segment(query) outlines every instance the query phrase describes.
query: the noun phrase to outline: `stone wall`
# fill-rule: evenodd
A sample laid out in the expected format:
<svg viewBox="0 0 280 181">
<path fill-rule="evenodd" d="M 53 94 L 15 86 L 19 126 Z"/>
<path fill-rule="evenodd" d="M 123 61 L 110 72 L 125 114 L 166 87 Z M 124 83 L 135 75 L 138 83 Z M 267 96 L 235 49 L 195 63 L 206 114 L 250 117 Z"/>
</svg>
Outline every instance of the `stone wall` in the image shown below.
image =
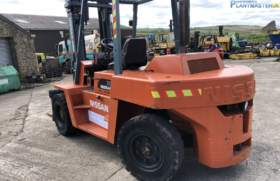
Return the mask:
<svg viewBox="0 0 280 181">
<path fill-rule="evenodd" d="M 276 22 L 274 21 L 272 21 L 260 31 L 263 33 L 269 33 L 275 30 L 276 30 Z"/>
<path fill-rule="evenodd" d="M 13 26 L 9 24 L 5 21 L 1 19 L 0 20 L 0 38 L 9 38 L 11 46 L 14 65 L 14 66 L 20 74 L 20 78 L 21 82 L 26 82 L 26 75 L 28 75 L 34 72 L 37 72 L 37 61 L 35 52 L 34 39 L 30 37 L 31 36 L 27 34 Z"/>
</svg>

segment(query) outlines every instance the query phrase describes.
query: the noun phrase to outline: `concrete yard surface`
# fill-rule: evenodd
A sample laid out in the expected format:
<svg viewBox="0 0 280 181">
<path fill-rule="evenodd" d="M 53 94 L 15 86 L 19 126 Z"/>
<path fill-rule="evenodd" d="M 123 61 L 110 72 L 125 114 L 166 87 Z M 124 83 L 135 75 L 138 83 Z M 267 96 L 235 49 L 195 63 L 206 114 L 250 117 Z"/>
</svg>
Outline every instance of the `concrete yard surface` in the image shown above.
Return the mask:
<svg viewBox="0 0 280 181">
<path fill-rule="evenodd" d="M 72 75 L 66 75 L 63 80 L 34 88 L 0 95 L 0 181 L 9 180 L 25 180 L 29 181 L 38 180 L 71 180 L 75 181 L 79 180 L 92 181 L 132 181 L 136 179 L 129 174 L 121 162 L 117 152 L 116 146 L 109 143 L 82 131 L 78 131 L 73 135 L 66 137 L 60 135 L 56 128 L 55 124 L 47 114 L 51 109 L 51 102 L 48 95 L 48 91 L 54 88 L 52 85 L 72 81 Z M 177 181 L 195 180 L 196 181 L 253 180 L 262 181 L 266 180 L 273 181 L 280 180 L 280 120 L 279 115 L 280 101 L 280 62 L 272 62 L 277 58 L 264 58 L 252 60 L 224 60 L 225 65 L 242 64 L 250 67 L 255 71 L 256 85 L 256 94 L 254 99 L 254 103 L 252 151 L 250 157 L 245 161 L 237 165 L 231 167 L 219 169 L 213 169 L 199 163 L 193 155 L 192 148 L 185 149 L 185 157 L 181 168 L 172 180 Z"/>
</svg>

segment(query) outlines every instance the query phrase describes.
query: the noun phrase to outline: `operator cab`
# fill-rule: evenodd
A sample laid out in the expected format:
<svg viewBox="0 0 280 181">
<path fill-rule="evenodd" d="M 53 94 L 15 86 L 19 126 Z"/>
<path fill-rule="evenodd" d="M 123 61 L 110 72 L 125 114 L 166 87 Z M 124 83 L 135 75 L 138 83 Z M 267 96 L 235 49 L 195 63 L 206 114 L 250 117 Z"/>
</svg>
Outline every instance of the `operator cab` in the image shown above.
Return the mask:
<svg viewBox="0 0 280 181">
<path fill-rule="evenodd" d="M 123 70 L 128 70 L 137 69 L 143 66 L 147 65 L 146 41 L 145 39 L 139 38 L 131 38 L 126 41 L 123 48 L 122 53 L 122 64 Z M 112 39 L 104 39 L 101 41 L 101 45 L 106 49 L 104 52 L 100 52 L 96 54 L 96 57 L 94 63 L 96 65 L 101 65 L 103 70 L 110 69 L 114 69 L 113 52 L 114 44 L 113 46 Z"/>
</svg>

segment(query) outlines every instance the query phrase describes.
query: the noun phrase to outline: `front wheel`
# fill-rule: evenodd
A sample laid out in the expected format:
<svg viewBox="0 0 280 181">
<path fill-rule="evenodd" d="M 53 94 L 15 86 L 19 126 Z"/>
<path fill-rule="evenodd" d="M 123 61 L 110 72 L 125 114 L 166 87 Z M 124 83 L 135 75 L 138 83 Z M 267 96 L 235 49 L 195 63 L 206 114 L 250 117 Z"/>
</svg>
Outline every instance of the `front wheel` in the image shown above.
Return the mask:
<svg viewBox="0 0 280 181">
<path fill-rule="evenodd" d="M 76 129 L 72 124 L 68 109 L 67 104 L 64 93 L 60 94 L 58 94 L 54 96 L 53 101 L 53 117 L 56 124 L 57 128 L 60 133 L 60 134 L 65 136 L 70 134 L 76 131 Z"/>
<path fill-rule="evenodd" d="M 163 117 L 152 114 L 144 114 L 135 117 L 128 121 L 121 129 L 118 136 L 118 152 L 123 162 L 126 166 L 126 168 L 132 175 L 140 180 L 145 180 L 149 181 L 156 180 L 165 181 L 171 179 L 173 176 L 179 169 L 182 163 L 184 156 L 184 144 L 178 131 L 168 120 Z"/>
</svg>

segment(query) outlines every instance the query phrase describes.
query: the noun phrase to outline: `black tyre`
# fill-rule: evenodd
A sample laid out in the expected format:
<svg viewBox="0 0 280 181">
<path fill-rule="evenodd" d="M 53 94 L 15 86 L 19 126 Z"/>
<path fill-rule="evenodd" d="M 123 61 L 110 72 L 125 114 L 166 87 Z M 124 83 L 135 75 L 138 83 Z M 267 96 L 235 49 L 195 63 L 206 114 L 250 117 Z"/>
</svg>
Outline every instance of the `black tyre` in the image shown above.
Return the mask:
<svg viewBox="0 0 280 181">
<path fill-rule="evenodd" d="M 54 120 L 56 124 L 57 128 L 60 133 L 60 134 L 65 136 L 70 134 L 76 131 L 76 128 L 72 126 L 72 124 L 69 113 L 68 109 L 67 104 L 64 93 L 60 94 L 57 94 L 53 99 L 53 114 Z"/>
<path fill-rule="evenodd" d="M 58 67 L 58 72 L 59 76 L 62 76 L 63 72 L 62 71 L 62 67 L 60 67 L 62 66 Z"/>
<path fill-rule="evenodd" d="M 64 63 L 62 66 L 63 73 L 66 74 L 70 74 L 70 71 L 67 65 L 67 63 Z"/>
<path fill-rule="evenodd" d="M 131 172 L 132 175 L 140 180 L 151 181 L 165 181 L 170 180 L 179 169 L 182 163 L 184 156 L 184 144 L 178 131 L 168 120 L 163 117 L 152 114 L 143 114 L 133 118 L 124 124 L 119 133 L 118 138 L 117 149 L 124 165 L 125 163 L 127 171 Z"/>
</svg>

